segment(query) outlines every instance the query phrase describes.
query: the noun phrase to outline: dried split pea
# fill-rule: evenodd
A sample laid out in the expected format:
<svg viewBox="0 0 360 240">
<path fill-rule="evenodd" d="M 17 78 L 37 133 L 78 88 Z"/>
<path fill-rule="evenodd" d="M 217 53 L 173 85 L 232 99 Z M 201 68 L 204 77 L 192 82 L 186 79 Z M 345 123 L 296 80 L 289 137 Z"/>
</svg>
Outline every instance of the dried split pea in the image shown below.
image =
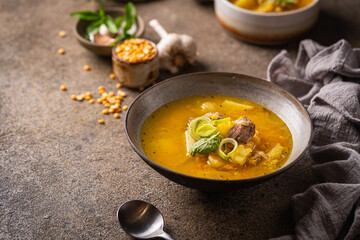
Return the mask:
<svg viewBox="0 0 360 240">
<path fill-rule="evenodd" d="M 58 50 L 58 54 L 60 54 L 61 55 L 65 53 L 65 50 L 63 48 L 59 48 Z"/>
<path fill-rule="evenodd" d="M 90 99 L 89 102 L 91 104 L 93 104 L 95 101 L 92 99 Z"/>
<path fill-rule="evenodd" d="M 58 35 L 61 37 L 65 37 L 66 36 L 66 32 L 64 31 L 59 31 Z"/>
<path fill-rule="evenodd" d="M 121 59 L 128 62 L 140 62 L 147 61 L 153 59 L 156 55 L 156 51 L 157 53 L 156 47 L 150 42 L 144 39 L 138 39 L 134 38 L 136 39 L 130 39 L 123 42 L 123 43 L 116 46 L 115 51 L 116 55 Z"/>
<path fill-rule="evenodd" d="M 86 65 L 82 68 L 86 71 L 89 71 L 91 69 L 89 65 Z"/>
<path fill-rule="evenodd" d="M 83 94 L 79 94 L 81 95 L 76 96 L 76 100 L 81 101 L 84 99 L 84 95 Z"/>
<path fill-rule="evenodd" d="M 103 119 L 99 119 L 101 120 L 98 120 L 99 125 L 100 124 L 104 124 L 105 123 Z"/>
<path fill-rule="evenodd" d="M 123 86 L 121 85 L 123 84 L 120 83 L 116 84 L 116 86 L 117 88 L 121 88 Z"/>
<path fill-rule="evenodd" d="M 128 107 L 129 106 L 125 105 L 121 108 L 126 111 L 128 108 Z"/>
<path fill-rule="evenodd" d="M 109 109 L 103 109 L 102 112 L 104 115 L 109 114 Z"/>
<path fill-rule="evenodd" d="M 117 93 L 118 96 L 122 97 L 126 97 L 127 94 L 125 94 L 127 93 L 121 90 L 118 90 Z"/>
<path fill-rule="evenodd" d="M 114 116 L 114 118 L 120 118 L 120 114 L 119 113 L 115 113 Z"/>
<path fill-rule="evenodd" d="M 67 87 L 65 85 L 61 85 L 60 88 L 60 90 L 65 91 L 67 90 Z"/>
<path fill-rule="evenodd" d="M 72 97 L 71 98 L 74 100 L 76 100 L 76 95 L 74 94 L 70 96 Z"/>
<path fill-rule="evenodd" d="M 109 75 L 110 80 L 111 79 L 115 79 L 116 78 L 115 73 L 114 75 L 113 73 Z"/>
</svg>

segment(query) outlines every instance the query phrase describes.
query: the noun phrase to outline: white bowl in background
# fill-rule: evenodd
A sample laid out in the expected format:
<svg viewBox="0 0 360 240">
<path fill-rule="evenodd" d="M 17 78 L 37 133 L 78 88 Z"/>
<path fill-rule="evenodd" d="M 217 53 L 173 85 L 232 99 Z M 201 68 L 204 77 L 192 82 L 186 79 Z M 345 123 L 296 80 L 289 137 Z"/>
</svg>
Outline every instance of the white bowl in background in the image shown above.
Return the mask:
<svg viewBox="0 0 360 240">
<path fill-rule="evenodd" d="M 226 0 L 215 0 L 215 13 L 218 20 L 225 29 L 237 37 L 241 39 L 252 43 L 264 45 L 273 45 L 282 44 L 301 37 L 307 33 L 313 26 L 318 18 L 319 10 L 319 0 L 313 0 L 313 2 L 302 8 L 294 10 L 282 12 L 261 13 L 241 8 Z"/>
</svg>

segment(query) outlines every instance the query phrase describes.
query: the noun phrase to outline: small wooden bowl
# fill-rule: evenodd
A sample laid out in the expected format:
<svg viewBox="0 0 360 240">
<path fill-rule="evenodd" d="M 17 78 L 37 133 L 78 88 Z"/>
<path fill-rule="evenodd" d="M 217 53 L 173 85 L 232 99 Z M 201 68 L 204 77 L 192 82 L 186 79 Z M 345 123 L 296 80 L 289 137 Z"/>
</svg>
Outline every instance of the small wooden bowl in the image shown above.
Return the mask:
<svg viewBox="0 0 360 240">
<path fill-rule="evenodd" d="M 98 55 L 105 56 L 111 56 L 112 52 L 112 46 L 108 46 L 96 44 L 91 42 L 84 37 L 86 33 L 86 27 L 88 26 L 89 22 L 84 20 L 78 20 L 74 28 L 74 33 L 76 38 L 81 45 L 88 50 Z M 124 16 L 125 12 L 126 11 L 122 8 L 113 8 L 109 9 L 105 9 L 106 14 L 108 14 L 112 17 L 115 18 L 119 16 Z M 135 37 L 140 37 L 143 33 L 145 29 L 145 24 L 143 19 L 138 15 L 137 18 L 137 32 Z"/>
</svg>

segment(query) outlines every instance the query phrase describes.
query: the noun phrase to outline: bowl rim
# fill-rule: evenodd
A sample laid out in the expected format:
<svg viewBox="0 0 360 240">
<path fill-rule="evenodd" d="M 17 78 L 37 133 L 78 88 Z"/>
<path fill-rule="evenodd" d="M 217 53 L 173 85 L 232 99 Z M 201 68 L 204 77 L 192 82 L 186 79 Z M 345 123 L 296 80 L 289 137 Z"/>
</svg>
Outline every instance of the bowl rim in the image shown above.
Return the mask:
<svg viewBox="0 0 360 240">
<path fill-rule="evenodd" d="M 293 166 L 304 156 L 311 144 L 313 137 L 313 124 L 309 114 L 307 110 L 297 98 L 293 95 L 276 84 L 267 80 L 248 75 L 238 73 L 224 72 L 197 72 L 195 73 L 185 74 L 169 78 L 158 83 L 152 86 L 145 90 L 136 97 L 129 106 L 124 121 L 124 128 L 127 139 L 131 146 L 134 151 L 151 167 L 157 171 L 156 168 L 160 168 L 163 172 L 169 172 L 170 174 L 193 180 L 199 182 L 208 182 L 229 184 L 234 183 L 244 183 L 259 182 L 277 175 L 283 172 Z M 301 153 L 294 161 L 287 165 L 271 173 L 255 177 L 243 179 L 234 179 L 230 180 L 214 179 L 197 177 L 181 173 L 167 168 L 155 162 L 150 159 L 144 154 L 136 148 L 129 135 L 127 128 L 127 121 L 133 105 L 146 93 L 150 91 L 160 85 L 167 83 L 171 81 L 175 81 L 179 78 L 190 76 L 203 75 L 217 75 L 219 74 L 224 75 L 250 78 L 254 81 L 261 82 L 268 85 L 273 87 L 282 92 L 289 98 L 297 103 L 300 108 L 304 111 L 310 123 L 310 136 L 303 151 Z"/>
<path fill-rule="evenodd" d="M 319 3 L 319 0 L 314 0 L 309 4 L 304 7 L 298 9 L 282 12 L 270 12 L 262 13 L 253 11 L 243 8 L 237 6 L 232 3 L 228 0 L 217 0 L 222 2 L 229 7 L 235 10 L 235 11 L 239 11 L 244 13 L 256 16 L 271 17 L 276 17 L 293 15 L 299 13 L 306 11 L 311 8 L 315 6 Z"/>
<path fill-rule="evenodd" d="M 159 54 L 159 52 L 156 44 L 153 42 L 147 39 L 143 38 L 136 37 L 131 39 L 126 39 L 118 43 L 113 46 L 112 47 L 112 56 L 116 58 L 116 60 L 117 60 L 125 64 L 133 65 L 150 62 L 151 61 L 155 59 Z M 123 44 L 126 41 L 131 40 L 133 39 L 141 39 L 147 41 L 154 47 L 156 51 L 155 55 L 154 55 L 150 58 L 149 59 L 136 62 L 132 62 L 124 60 L 119 57 L 118 56 L 115 51 L 116 47 L 119 45 Z"/>
<path fill-rule="evenodd" d="M 82 21 L 86 21 L 87 20 L 78 19 L 75 25 L 74 26 L 73 31 L 75 35 L 76 38 L 80 41 L 85 44 L 91 45 L 98 48 L 112 48 L 113 46 L 108 45 L 104 45 L 93 43 L 85 38 L 78 32 L 77 28 L 80 22 Z M 142 36 L 144 32 L 145 28 L 145 23 L 143 19 L 140 15 L 137 14 L 137 19 L 136 21 L 139 28 L 136 33 L 134 38 L 138 38 Z M 104 11 L 107 12 L 120 12 L 125 13 L 125 9 L 121 7 L 104 7 Z"/>
</svg>

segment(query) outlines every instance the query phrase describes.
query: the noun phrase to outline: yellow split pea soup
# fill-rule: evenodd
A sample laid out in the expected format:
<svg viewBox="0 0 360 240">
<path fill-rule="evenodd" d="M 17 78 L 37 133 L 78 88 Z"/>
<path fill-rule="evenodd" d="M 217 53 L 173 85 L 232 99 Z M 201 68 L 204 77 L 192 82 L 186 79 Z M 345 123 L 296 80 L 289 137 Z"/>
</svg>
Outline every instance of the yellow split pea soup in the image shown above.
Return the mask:
<svg viewBox="0 0 360 240">
<path fill-rule="evenodd" d="M 263 13 L 270 12 L 281 12 L 294 10 L 302 8 L 308 5 L 314 1 L 312 0 L 228 0 L 231 2 L 235 5 L 239 7 L 243 8 L 257 12 Z"/>
<path fill-rule="evenodd" d="M 143 124 L 140 137 L 143 150 L 147 157 L 161 166 L 180 173 L 202 178 L 229 180 L 251 178 L 267 174 L 277 170 L 286 162 L 290 155 L 292 148 L 292 136 L 287 126 L 278 116 L 266 108 L 253 102 L 233 97 L 214 95 L 188 97 L 176 100 L 161 107 L 151 114 Z"/>
</svg>

